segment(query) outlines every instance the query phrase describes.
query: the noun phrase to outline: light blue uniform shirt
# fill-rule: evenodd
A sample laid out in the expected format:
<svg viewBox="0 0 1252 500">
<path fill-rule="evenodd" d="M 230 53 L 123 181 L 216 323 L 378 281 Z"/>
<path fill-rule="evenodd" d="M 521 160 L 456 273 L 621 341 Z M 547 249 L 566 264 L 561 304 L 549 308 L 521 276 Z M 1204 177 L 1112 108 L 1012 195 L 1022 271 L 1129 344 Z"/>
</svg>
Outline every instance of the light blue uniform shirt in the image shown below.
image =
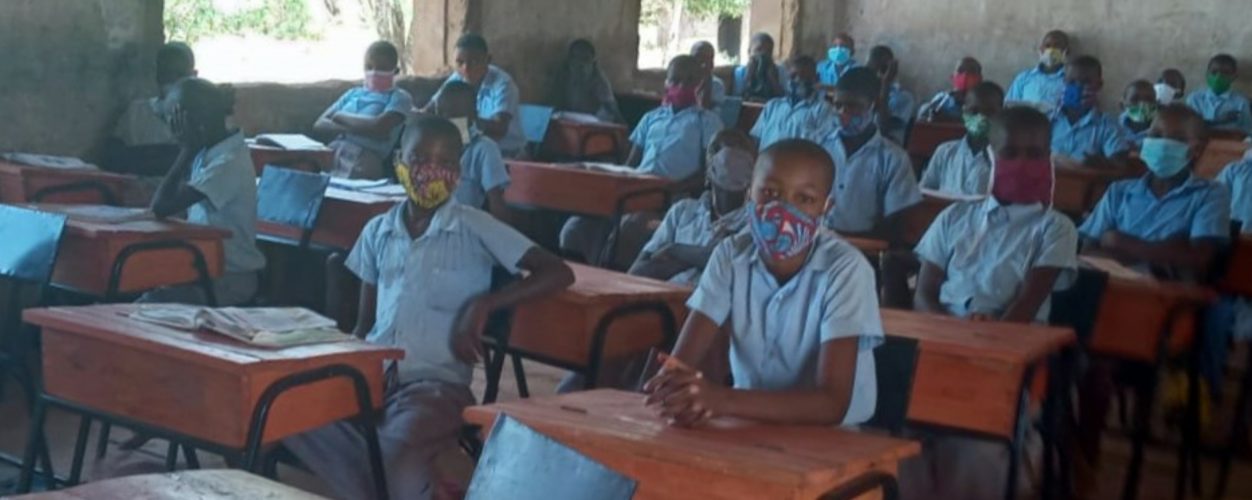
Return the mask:
<svg viewBox="0 0 1252 500">
<path fill-rule="evenodd" d="M 1110 116 L 1096 109 L 1092 110 L 1072 124 L 1062 112 L 1055 113 L 1052 118 L 1052 131 L 1051 146 L 1053 155 L 1065 156 L 1080 161 L 1099 154 L 1109 159 L 1117 154 L 1126 152 L 1130 149 L 1130 145 L 1121 126 Z"/>
<path fill-rule="evenodd" d="M 827 215 L 824 224 L 828 227 L 842 233 L 860 233 L 872 230 L 880 220 L 917 203 L 922 199 L 908 154 L 899 146 L 877 133 L 849 158 L 836 131 L 832 132 L 821 143 L 831 156 L 836 166 L 835 180 L 831 190 L 835 205 Z"/>
<path fill-rule="evenodd" d="M 932 99 L 920 107 L 917 114 L 919 119 L 925 116 L 929 113 L 936 117 L 944 117 L 954 119 L 961 119 L 963 114 L 963 105 L 956 100 L 950 91 L 941 91 L 931 98 Z"/>
<path fill-rule="evenodd" d="M 507 113 L 512 117 L 509 123 L 507 133 L 497 143 L 504 157 L 513 157 L 525 147 L 526 141 L 521 125 L 520 110 L 520 91 L 510 75 L 495 65 L 490 65 L 478 89 L 476 107 L 478 117 L 492 120 L 502 113 Z M 464 81 L 460 74 L 454 72 L 447 81 Z"/>
<path fill-rule="evenodd" d="M 387 92 L 374 92 L 359 86 L 348 90 L 329 108 L 327 112 L 342 112 L 374 117 L 394 112 L 406 117 L 410 114 L 413 108 L 413 100 L 408 92 L 397 87 Z M 387 157 L 398 144 L 402 126 L 398 125 L 391 131 L 388 139 L 379 139 L 356 134 L 344 134 L 344 139 L 382 157 Z"/>
<path fill-rule="evenodd" d="M 255 170 L 242 132 L 237 132 L 201 152 L 193 159 L 188 186 L 204 195 L 204 199 L 188 208 L 187 220 L 192 223 L 207 225 L 229 230 L 232 235 L 224 241 L 225 273 L 255 272 L 265 267 L 265 258 L 256 245 L 257 195 Z"/>
<path fill-rule="evenodd" d="M 645 114 L 638 124 L 630 137 L 631 142 L 643 150 L 642 162 L 637 170 L 641 173 L 654 175 L 677 181 L 686 179 L 699 172 L 703 156 L 714 135 L 723 129 L 724 125 L 717 112 L 694 106 L 675 112 L 671 106 L 664 105 Z"/>
<path fill-rule="evenodd" d="M 912 93 L 904 89 L 897 83 L 893 83 L 888 99 L 888 105 L 891 123 L 879 125 L 887 131 L 886 135 L 897 143 L 903 145 L 905 132 L 912 118 L 916 104 L 916 100 Z"/>
<path fill-rule="evenodd" d="M 471 133 L 471 139 L 464 149 L 461 159 L 461 173 L 458 185 L 454 195 L 458 202 L 467 206 L 482 209 L 486 206 L 486 193 L 498 187 L 507 187 L 510 178 L 500 151 L 495 141 L 483 134 L 476 131 Z"/>
<path fill-rule="evenodd" d="M 410 236 L 404 221 L 405 202 L 370 220 L 344 264 L 364 282 L 377 287 L 375 324 L 366 337 L 367 342 L 404 348 L 406 357 L 397 363 L 401 381 L 434 380 L 470 386 L 473 366 L 457 360 L 450 346 L 457 317 L 468 302 L 490 291 L 493 267 L 499 266 L 514 274 L 518 273 L 520 259 L 535 245 L 514 229 L 481 211 L 450 200 L 436 211 L 425 234 L 415 239 Z"/>
<path fill-rule="evenodd" d="M 1221 95 L 1217 95 L 1210 89 L 1206 89 L 1189 94 L 1186 99 L 1186 104 L 1201 114 L 1206 121 L 1215 121 L 1225 117 L 1229 113 L 1234 112 L 1238 114 L 1238 120 L 1232 123 L 1228 123 L 1215 127 L 1220 129 L 1240 131 L 1252 135 L 1252 108 L 1247 97 L 1237 91 L 1232 89 Z"/>
<path fill-rule="evenodd" d="M 749 234 L 745 231 L 723 241 L 714 251 L 699 285 L 686 305 L 722 326 L 729 326 L 731 336 L 730 361 L 735 388 L 772 391 L 815 388 L 819 355 L 822 343 L 841 338 L 860 338 L 852 393 L 843 424 L 854 425 L 866 421 L 875 411 L 877 391 L 873 349 L 881 343 L 883 335 L 873 269 L 858 250 L 832 233 L 821 229 L 805 266 L 786 283 L 780 284 L 766 268 Z"/>
<path fill-rule="evenodd" d="M 725 100 L 727 95 L 727 91 L 725 83 L 720 77 L 713 75 L 711 78 L 711 103 L 712 109 L 716 110 L 719 109 Z"/>
<path fill-rule="evenodd" d="M 1005 96 L 1005 105 L 1020 104 L 1025 104 L 1034 106 L 1047 114 L 1059 108 L 1064 93 L 1065 83 L 1065 71 L 1064 67 L 1053 73 L 1045 73 L 1037 65 L 1016 75 Z"/>
<path fill-rule="evenodd" d="M 747 65 L 741 65 L 734 69 L 733 78 L 734 76 L 732 94 L 734 96 L 743 96 L 747 89 L 748 77 L 747 72 L 748 68 Z M 790 87 L 790 76 L 785 65 L 781 64 L 776 64 L 778 71 L 780 83 L 785 94 Z"/>
<path fill-rule="evenodd" d="M 745 209 L 741 207 L 713 221 L 712 196 L 706 191 L 699 199 L 685 199 L 677 202 L 670 208 L 649 241 L 642 247 L 641 254 L 652 254 L 671 244 L 676 244 L 706 247 L 714 243 L 718 239 L 736 234 L 746 227 L 747 217 Z M 692 268 L 684 271 L 670 278 L 669 282 L 687 285 L 694 285 L 700 280 L 700 269 Z"/>
<path fill-rule="evenodd" d="M 824 59 L 818 62 L 817 69 L 820 84 L 831 86 L 836 85 L 837 81 L 849 70 L 860 65 L 854 58 L 850 60 L 842 66 L 838 65 L 829 59 Z"/>
<path fill-rule="evenodd" d="M 1193 240 L 1204 238 L 1229 239 L 1230 199 L 1227 189 L 1215 182 L 1192 175 L 1182 184 L 1158 199 L 1149 186 L 1150 173 L 1140 178 L 1113 182 L 1092 213 L 1079 228 L 1082 237 L 1098 240 L 1107 230 L 1115 230 L 1139 239 L 1154 242 L 1181 237 Z"/>
<path fill-rule="evenodd" d="M 1126 111 L 1119 116 L 1118 122 L 1122 129 L 1123 135 L 1131 149 L 1137 150 L 1141 148 L 1143 142 L 1151 128 L 1150 126 L 1142 130 L 1137 132 L 1130 127 L 1131 122 Z"/>
<path fill-rule="evenodd" d="M 940 301 L 953 315 L 964 317 L 974 314 L 1002 315 L 1019 294 L 1030 270 L 1045 267 L 1059 268 L 1064 270 L 1053 287 L 1058 290 L 1069 288 L 1077 265 L 1077 247 L 1078 235 L 1073 223 L 1065 216 L 1038 203 L 1030 205 L 1003 205 L 992 196 L 980 201 L 959 202 L 948 207 L 933 222 L 915 249 L 919 258 L 940 268 L 947 274 L 940 290 Z M 1050 309 L 1050 299 L 1043 302 L 1035 317 L 1036 322 L 1047 323 Z"/>
<path fill-rule="evenodd" d="M 944 143 L 937 147 L 922 176 L 921 183 L 922 188 L 964 195 L 987 195 L 992 166 L 986 149 L 972 150 L 966 137 Z"/>
<path fill-rule="evenodd" d="M 1231 218 L 1242 222 L 1242 232 L 1252 234 L 1252 158 L 1247 158 L 1237 162 L 1231 163 L 1220 172 L 1216 180 L 1227 188 L 1232 201 L 1231 208 Z"/>
<path fill-rule="evenodd" d="M 781 140 L 797 138 L 818 142 L 832 131 L 835 125 L 835 116 L 831 107 L 818 91 L 812 98 L 793 103 L 790 97 L 780 97 L 772 99 L 768 102 L 749 134 L 758 139 L 762 150 Z"/>
</svg>

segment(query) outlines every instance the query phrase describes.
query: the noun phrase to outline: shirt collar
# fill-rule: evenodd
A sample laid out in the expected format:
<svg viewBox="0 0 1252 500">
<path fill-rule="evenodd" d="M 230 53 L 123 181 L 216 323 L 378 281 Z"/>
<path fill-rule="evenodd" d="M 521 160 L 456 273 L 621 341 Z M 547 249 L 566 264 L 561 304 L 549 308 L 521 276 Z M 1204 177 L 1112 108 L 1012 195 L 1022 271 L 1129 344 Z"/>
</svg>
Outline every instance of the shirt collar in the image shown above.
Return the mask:
<svg viewBox="0 0 1252 500">
<path fill-rule="evenodd" d="M 244 139 L 242 131 L 237 130 L 217 143 L 205 149 L 202 154 L 215 157 L 236 149 L 244 144 Z"/>
<path fill-rule="evenodd" d="M 839 242 L 844 242 L 843 238 L 829 229 L 819 225 L 813 242 L 806 260 L 792 280 L 793 281 L 802 274 L 815 272 L 822 269 L 829 269 L 838 256 L 836 249 Z M 769 272 L 755 244 L 749 238 L 748 245 L 749 251 L 747 257 L 749 265 L 774 278 Z"/>
<path fill-rule="evenodd" d="M 1205 185 L 1205 180 L 1198 177 L 1193 172 L 1189 172 L 1187 179 L 1181 184 L 1171 189 L 1163 196 L 1158 199 L 1163 200 L 1175 196 L 1183 194 L 1202 187 Z M 1143 192 L 1155 198 L 1155 194 L 1152 190 L 1150 183 L 1153 174 L 1149 173 L 1142 176 L 1137 183 L 1137 184 Z"/>
<path fill-rule="evenodd" d="M 450 232 L 455 231 L 459 226 L 459 219 L 456 215 L 458 202 L 454 198 L 450 199 L 437 209 L 425 234 L 429 234 L 433 231 Z M 385 237 L 404 235 L 408 240 L 416 239 L 408 233 L 408 228 L 405 221 L 405 213 L 407 204 L 413 202 L 408 199 L 403 202 L 397 203 L 388 213 L 389 222 L 385 226 Z"/>
<path fill-rule="evenodd" d="M 980 210 L 984 217 L 993 218 L 998 221 L 1020 219 L 1028 217 L 1042 212 L 1046 209 L 1042 203 L 1020 204 L 1003 204 L 994 196 L 986 196 L 983 200 Z"/>
</svg>

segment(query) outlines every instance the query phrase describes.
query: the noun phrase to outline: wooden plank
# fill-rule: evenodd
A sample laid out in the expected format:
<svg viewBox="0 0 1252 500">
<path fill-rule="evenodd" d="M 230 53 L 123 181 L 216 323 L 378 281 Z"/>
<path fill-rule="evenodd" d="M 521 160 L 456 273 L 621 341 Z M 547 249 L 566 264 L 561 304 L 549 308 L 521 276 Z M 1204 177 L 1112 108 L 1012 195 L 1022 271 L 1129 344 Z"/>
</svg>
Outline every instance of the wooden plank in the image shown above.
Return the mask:
<svg viewBox="0 0 1252 500">
<path fill-rule="evenodd" d="M 0 160 L 0 203 L 16 204 L 33 202 L 35 194 L 43 189 L 86 181 L 98 182 L 110 191 L 116 201 L 120 203 L 126 199 L 126 195 L 138 181 L 133 177 L 104 171 L 88 169 L 68 169 L 28 166 Z M 50 195 L 43 201 L 53 203 L 97 204 L 105 202 L 93 191 L 81 191 L 62 194 Z"/>
<path fill-rule="evenodd" d="M 147 474 L 107 479 L 66 489 L 9 497 L 16 500 L 183 500 L 190 498 L 201 500 L 229 500 L 252 499 L 281 500 L 319 500 L 324 498 L 271 480 L 239 470 L 197 470 L 160 474 Z"/>
<path fill-rule="evenodd" d="M 596 157 L 609 157 L 618 158 L 622 156 L 622 152 L 630 147 L 628 136 L 628 130 L 624 125 L 604 122 L 596 123 L 587 123 L 553 117 L 541 150 L 544 157 L 565 160 L 579 160 Z"/>
<path fill-rule="evenodd" d="M 505 192 L 506 201 L 512 204 L 574 214 L 604 217 L 612 216 L 620 199 L 632 192 L 662 188 L 669 184 L 668 180 L 655 176 L 618 174 L 547 163 L 507 161 L 511 182 Z M 664 210 L 664 196 L 657 194 L 636 198 L 624 206 L 625 212 L 658 211 Z"/>
<path fill-rule="evenodd" d="M 1216 293 L 1203 288 L 1176 283 L 1167 283 L 1148 278 L 1136 279 L 1110 276 L 1094 324 L 1090 347 L 1093 352 L 1113 357 L 1152 364 L 1156 363 L 1159 337 L 1170 318 L 1170 312 L 1176 308 L 1177 312 L 1173 318 L 1167 352 L 1171 355 L 1180 354 L 1191 348 L 1196 336 L 1194 316 L 1216 297 Z"/>
<path fill-rule="evenodd" d="M 1077 216 L 1083 216 L 1094 208 L 1103 196 L 1109 185 L 1118 180 L 1136 177 L 1139 173 L 1131 170 L 1115 171 L 1098 170 L 1082 167 L 1055 167 L 1056 180 L 1054 188 L 1054 208 L 1064 213 Z"/>
</svg>

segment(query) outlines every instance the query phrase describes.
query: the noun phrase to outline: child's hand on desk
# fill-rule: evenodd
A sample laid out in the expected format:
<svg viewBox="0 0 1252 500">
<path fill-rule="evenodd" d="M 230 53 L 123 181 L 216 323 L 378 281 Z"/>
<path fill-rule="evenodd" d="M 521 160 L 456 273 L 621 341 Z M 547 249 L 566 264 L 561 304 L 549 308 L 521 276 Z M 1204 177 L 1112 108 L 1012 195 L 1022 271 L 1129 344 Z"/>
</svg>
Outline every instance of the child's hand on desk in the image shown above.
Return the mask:
<svg viewBox="0 0 1252 500">
<path fill-rule="evenodd" d="M 670 425 L 682 427 L 694 427 L 712 418 L 721 406 L 722 398 L 726 389 L 709 383 L 700 372 L 676 359 L 664 354 L 657 354 L 664 365 L 658 373 L 644 385 L 643 389 L 648 395 L 645 400 L 645 405 L 655 408 Z"/>
<path fill-rule="evenodd" d="M 475 300 L 469 303 L 461 313 L 456 323 L 451 342 L 452 353 L 460 360 L 470 364 L 476 364 L 482 356 L 482 335 L 489 317 L 490 309 L 482 305 L 481 301 Z"/>
</svg>

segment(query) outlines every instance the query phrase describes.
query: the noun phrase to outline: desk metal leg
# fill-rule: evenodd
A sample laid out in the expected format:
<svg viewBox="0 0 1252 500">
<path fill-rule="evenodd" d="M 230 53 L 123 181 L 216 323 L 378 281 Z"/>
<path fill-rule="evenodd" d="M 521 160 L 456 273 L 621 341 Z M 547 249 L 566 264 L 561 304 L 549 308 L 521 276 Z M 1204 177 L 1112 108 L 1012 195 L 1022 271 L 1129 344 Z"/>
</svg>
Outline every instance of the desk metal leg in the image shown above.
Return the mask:
<svg viewBox="0 0 1252 500">
<path fill-rule="evenodd" d="M 100 434 L 99 434 L 95 452 L 95 458 L 98 460 L 103 458 L 107 452 L 108 440 L 111 430 L 111 423 L 107 422 L 101 422 Z"/>
<path fill-rule="evenodd" d="M 1021 458 L 1026 432 L 1029 426 L 1027 415 L 1030 401 L 1027 389 L 1033 379 L 1036 367 L 1032 365 L 1026 369 L 1022 376 L 1018 393 L 1018 409 L 1016 413 L 1013 435 L 1008 443 L 1009 451 L 1009 460 L 1007 478 L 1005 488 L 1005 500 L 1012 500 L 1016 497 L 1018 478 L 1020 470 Z"/>
<path fill-rule="evenodd" d="M 1157 340 L 1156 360 L 1152 368 L 1152 372 L 1145 384 L 1139 387 L 1140 393 L 1136 395 L 1136 405 L 1133 425 L 1132 442 L 1132 455 L 1128 467 L 1122 494 L 1123 500 L 1132 500 L 1137 498 L 1146 442 L 1150 436 L 1151 426 L 1151 415 L 1155 400 L 1155 395 L 1159 382 L 1159 374 L 1168 357 L 1170 343 L 1176 318 L 1188 311 L 1188 307 L 1176 305 L 1168 311 Z M 1187 465 L 1185 458 L 1179 465 L 1178 476 L 1185 476 Z M 1176 486 L 1181 485 L 1185 478 L 1178 478 Z M 1184 438 L 1183 449 L 1187 449 L 1186 438 L 1184 428 Z M 1188 358 L 1193 357 L 1196 346 L 1190 346 L 1193 352 Z M 1197 336 L 1203 331 L 1198 329 Z"/>
<path fill-rule="evenodd" d="M 71 470 L 68 481 L 69 486 L 76 485 L 80 483 L 82 469 L 91 427 L 91 419 L 83 415 L 80 419 L 80 423 L 73 452 Z"/>
<path fill-rule="evenodd" d="M 106 302 L 114 299 L 119 292 L 122 274 L 129 259 L 137 254 L 151 251 L 168 250 L 182 250 L 191 254 L 197 275 L 197 283 L 201 287 L 206 299 L 206 306 L 217 307 L 217 299 L 209 273 L 206 259 L 200 249 L 185 241 L 179 240 L 160 240 L 131 244 L 120 251 L 113 264 L 104 298 Z"/>
<path fill-rule="evenodd" d="M 511 356 L 519 397 L 524 399 L 529 397 L 529 390 L 527 380 L 525 374 L 524 367 L 522 363 L 522 358 L 519 354 L 515 353 Z"/>
<path fill-rule="evenodd" d="M 597 385 L 603 359 L 603 353 L 605 344 L 610 327 L 617 321 L 629 316 L 644 314 L 653 314 L 660 318 L 663 338 L 663 347 L 667 349 L 675 343 L 677 338 L 676 321 L 672 311 L 665 302 L 652 301 L 629 304 L 624 305 L 610 311 L 597 323 L 588 355 L 589 362 L 584 372 L 584 389 L 594 389 Z"/>
<path fill-rule="evenodd" d="M 44 455 L 43 460 L 50 462 L 49 453 L 46 446 L 44 431 L 46 415 L 46 405 L 41 397 L 36 396 L 34 410 L 32 415 L 31 426 L 20 472 L 17 488 L 17 493 L 22 494 L 30 492 L 33 478 L 34 466 L 36 460 L 41 451 Z M 53 472 L 49 465 L 45 465 L 45 474 L 51 476 Z M 55 485 L 54 479 L 48 484 Z"/>
<path fill-rule="evenodd" d="M 1236 402 L 1234 418 L 1226 444 L 1222 450 L 1218 475 L 1215 498 L 1224 498 L 1228 484 L 1232 464 L 1239 440 L 1246 439 L 1248 432 L 1249 404 L 1252 397 L 1252 347 L 1248 351 L 1248 357 Z"/>
</svg>

